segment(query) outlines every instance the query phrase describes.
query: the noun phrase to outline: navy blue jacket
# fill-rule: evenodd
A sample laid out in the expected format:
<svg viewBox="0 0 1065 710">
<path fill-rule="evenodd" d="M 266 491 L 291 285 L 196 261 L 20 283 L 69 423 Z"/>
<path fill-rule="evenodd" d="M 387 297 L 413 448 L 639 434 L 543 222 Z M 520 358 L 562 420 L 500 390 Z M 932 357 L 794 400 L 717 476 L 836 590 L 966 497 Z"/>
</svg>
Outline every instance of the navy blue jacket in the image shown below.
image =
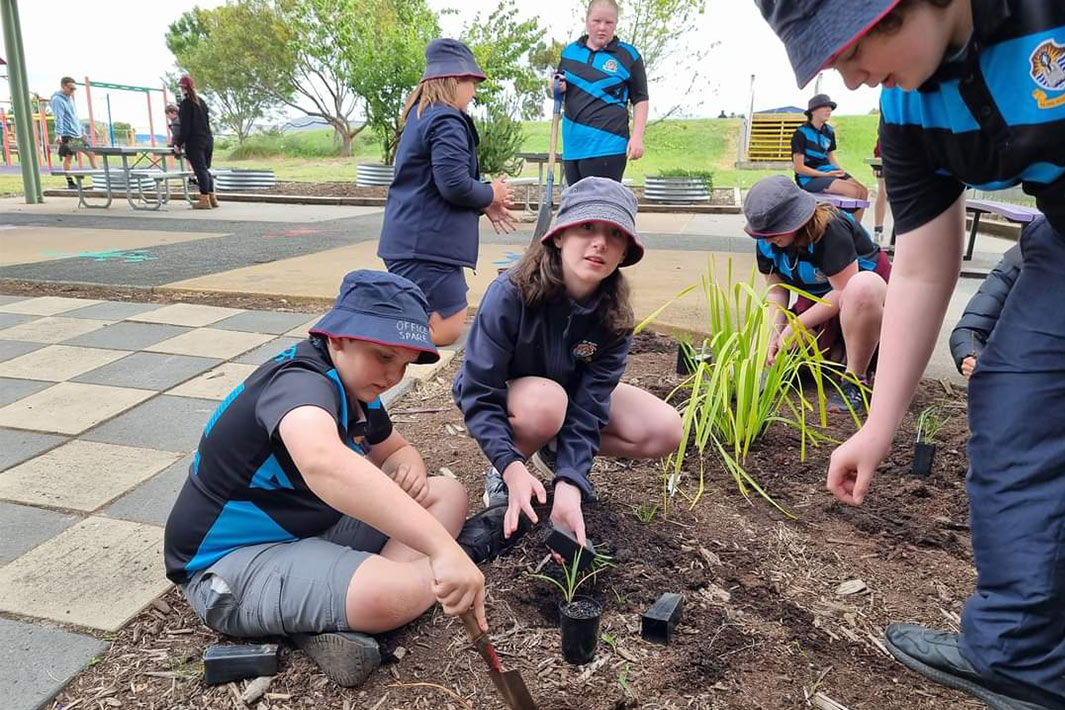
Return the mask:
<svg viewBox="0 0 1065 710">
<path fill-rule="evenodd" d="M 382 231 L 377 254 L 382 259 L 411 259 L 452 264 L 472 268 L 476 266 L 479 238 L 479 216 L 493 200 L 492 186 L 481 182 L 477 155 L 478 135 L 472 119 L 463 112 L 444 104 L 430 104 L 419 118 L 416 109 L 411 111 L 399 143 L 395 165 L 395 176 L 388 195 Z"/>
<path fill-rule="evenodd" d="M 952 356 L 959 371 L 963 360 L 970 356 L 977 357 L 982 353 L 993 330 L 998 321 L 1007 298 L 1022 270 L 1023 262 L 1020 244 L 1010 248 L 982 283 L 977 291 L 967 304 L 963 314 L 951 334 L 949 342 Z"/>
<path fill-rule="evenodd" d="M 463 364 L 454 382 L 453 397 L 464 415 L 468 429 L 494 467 L 502 473 L 511 462 L 526 460 L 515 446 L 513 434 L 507 419 L 507 381 L 524 376 L 540 376 L 558 382 L 570 397 L 564 423 L 557 437 L 558 449 L 555 481 L 563 479 L 579 487 L 585 499 L 592 496 L 593 488 L 587 477 L 594 457 L 600 447 L 600 432 L 609 420 L 610 398 L 625 369 L 632 340 L 632 333 L 616 334 L 606 331 L 596 311 L 598 299 L 582 305 L 564 296 L 538 308 L 527 307 L 519 290 L 504 273 L 489 286 L 469 331 Z"/>
</svg>

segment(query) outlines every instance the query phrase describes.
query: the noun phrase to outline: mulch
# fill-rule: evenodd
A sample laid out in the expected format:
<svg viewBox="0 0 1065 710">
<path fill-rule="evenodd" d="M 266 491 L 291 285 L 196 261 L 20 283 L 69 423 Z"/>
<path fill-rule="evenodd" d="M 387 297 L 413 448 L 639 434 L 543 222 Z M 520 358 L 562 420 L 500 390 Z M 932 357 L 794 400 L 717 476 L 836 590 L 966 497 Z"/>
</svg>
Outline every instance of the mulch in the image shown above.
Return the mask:
<svg viewBox="0 0 1065 710">
<path fill-rule="evenodd" d="M 982 707 L 960 694 L 934 686 L 892 661 L 881 644 L 885 625 L 903 620 L 956 630 L 962 604 L 975 583 L 964 490 L 966 425 L 964 392 L 933 381 L 923 382 L 863 508 L 844 507 L 823 490 L 830 444 L 810 449 L 801 461 L 798 433 L 781 426 L 770 428 L 747 460 L 748 471 L 796 518 L 787 518 L 759 498 L 746 499 L 717 460 L 705 461 L 706 493 L 694 507 L 678 496 L 664 515 L 659 462 L 597 459 L 592 475 L 601 499 L 585 508 L 589 537 L 613 556 L 618 566 L 603 573 L 586 592 L 603 602 L 602 638 L 595 661 L 581 667 L 566 665 L 560 654 L 557 592 L 528 575 L 535 570 L 558 574 L 542 543 L 542 525 L 524 538 L 510 554 L 486 566 L 489 620 L 505 667 L 519 669 L 542 710 L 586 710 L 834 707 L 829 700 L 852 710 L 902 710 Z M 405 628 L 379 638 L 387 661 L 362 688 L 346 690 L 333 686 L 303 654 L 282 643 L 281 670 L 262 697 L 247 706 L 257 710 L 340 709 L 503 708 L 479 658 L 466 641 L 460 623 L 434 608 Z M 210 687 L 202 684 L 202 652 L 211 643 L 233 643 L 203 626 L 175 589 L 117 633 L 108 652 L 61 692 L 53 708 L 244 708 L 238 697 L 248 682 Z M 472 510 L 478 510 L 485 462 L 449 395 L 456 364 L 410 394 L 391 411 L 399 429 L 422 453 L 433 473 L 445 469 L 467 485 Z M 675 343 L 659 335 L 643 334 L 637 340 L 624 380 L 664 396 L 681 381 L 675 373 Z M 954 414 L 942 433 L 932 474 L 925 479 L 909 476 L 916 412 L 935 401 Z M 684 595 L 684 617 L 670 646 L 651 645 L 640 637 L 640 615 L 665 591 Z M 847 416 L 835 416 L 824 433 L 841 441 L 856 428 Z M 689 458 L 683 487 L 692 491 L 700 465 Z"/>
</svg>

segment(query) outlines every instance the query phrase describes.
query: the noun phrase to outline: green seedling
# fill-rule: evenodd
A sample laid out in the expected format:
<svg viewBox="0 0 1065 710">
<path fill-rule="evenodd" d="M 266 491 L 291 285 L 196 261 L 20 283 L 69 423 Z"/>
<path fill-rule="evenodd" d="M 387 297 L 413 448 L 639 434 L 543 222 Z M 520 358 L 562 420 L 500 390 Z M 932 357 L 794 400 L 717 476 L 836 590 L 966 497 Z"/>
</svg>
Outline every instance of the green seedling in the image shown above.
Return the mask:
<svg viewBox="0 0 1065 710">
<path fill-rule="evenodd" d="M 922 410 L 919 416 L 916 437 L 918 443 L 932 444 L 936 443 L 936 438 L 950 418 L 936 405 L 931 405 Z"/>
<path fill-rule="evenodd" d="M 641 505 L 632 506 L 632 511 L 635 516 L 642 524 L 646 525 L 651 523 L 657 515 L 659 508 L 657 504 L 653 505 L 646 503 Z"/>
<path fill-rule="evenodd" d="M 595 555 L 590 570 L 582 575 L 580 568 L 581 549 L 579 548 L 571 564 L 560 565 L 564 576 L 562 582 L 550 576 L 538 573 L 529 573 L 532 578 L 552 584 L 559 589 L 566 604 L 571 604 L 581 586 L 590 580 L 594 580 L 599 573 L 607 568 L 616 566 L 611 557 L 604 555 Z"/>
<path fill-rule="evenodd" d="M 631 686 L 629 680 L 630 665 L 627 662 L 623 667 L 618 676 L 618 683 L 627 697 L 634 700 L 636 699 L 636 695 Z"/>
</svg>

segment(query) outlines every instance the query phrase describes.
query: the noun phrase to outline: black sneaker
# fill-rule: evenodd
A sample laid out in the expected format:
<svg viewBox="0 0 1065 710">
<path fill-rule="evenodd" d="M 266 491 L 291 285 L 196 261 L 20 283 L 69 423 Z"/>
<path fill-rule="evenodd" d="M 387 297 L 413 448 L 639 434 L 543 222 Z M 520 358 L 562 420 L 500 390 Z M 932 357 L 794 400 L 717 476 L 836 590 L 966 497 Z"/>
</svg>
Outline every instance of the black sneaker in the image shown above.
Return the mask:
<svg viewBox="0 0 1065 710">
<path fill-rule="evenodd" d="M 549 478 L 549 480 L 554 478 L 555 471 L 557 467 L 557 440 L 553 439 L 538 450 L 532 457 L 531 462 L 541 473 Z"/>
<path fill-rule="evenodd" d="M 523 535 L 530 529 L 531 525 L 524 515 L 520 516 L 518 529 L 508 539 L 503 536 L 503 521 L 508 507 L 504 505 L 491 507 L 467 519 L 456 540 L 460 546 L 475 563 L 490 561 L 512 548 Z"/>
<path fill-rule="evenodd" d="M 1051 710 L 1051 706 L 1014 697 L 1013 692 L 981 676 L 960 652 L 957 635 L 929 629 L 913 624 L 894 624 L 887 627 L 885 638 L 887 648 L 900 663 L 937 683 L 972 695 L 994 710 Z"/>
<path fill-rule="evenodd" d="M 867 400 L 869 395 L 870 388 L 867 378 L 854 379 L 852 375 L 848 374 L 841 379 L 839 386 L 839 391 L 832 390 L 828 407 L 829 412 L 840 413 L 852 411 L 859 416 L 865 416 L 868 412 Z"/>
<path fill-rule="evenodd" d="M 501 474 L 494 467 L 490 467 L 485 474 L 485 491 L 482 498 L 485 508 L 493 508 L 499 506 L 506 506 L 508 503 L 508 489 Z"/>
<path fill-rule="evenodd" d="M 77 189 L 77 184 L 72 178 L 68 177 L 66 179 L 68 189 Z"/>
<path fill-rule="evenodd" d="M 333 682 L 342 687 L 353 687 L 362 684 L 380 664 L 381 658 L 377 641 L 365 634 L 350 631 L 315 634 L 295 634 L 291 637 L 296 646 L 305 652 Z"/>
</svg>

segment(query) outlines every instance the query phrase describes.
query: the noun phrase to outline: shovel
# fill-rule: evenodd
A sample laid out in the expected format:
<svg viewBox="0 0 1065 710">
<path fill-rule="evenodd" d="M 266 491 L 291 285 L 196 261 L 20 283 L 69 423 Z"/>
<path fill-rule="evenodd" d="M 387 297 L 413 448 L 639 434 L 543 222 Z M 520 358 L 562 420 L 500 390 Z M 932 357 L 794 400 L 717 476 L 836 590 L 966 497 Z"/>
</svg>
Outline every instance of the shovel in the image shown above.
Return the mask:
<svg viewBox="0 0 1065 710">
<path fill-rule="evenodd" d="M 550 141 L 550 150 L 548 156 L 547 178 L 544 193 L 541 197 L 538 215 L 531 243 L 535 244 L 547 233 L 552 218 L 554 174 L 558 136 L 563 95 L 559 88 L 559 80 L 557 75 L 553 81 L 553 92 L 554 102 Z"/>
<path fill-rule="evenodd" d="M 460 617 L 473 644 L 488 664 L 490 669 L 490 678 L 507 705 L 513 710 L 537 710 L 537 706 L 531 696 L 518 670 L 503 671 L 499 657 L 490 642 L 487 633 L 481 631 L 477 621 L 472 611 L 468 611 Z"/>
</svg>

